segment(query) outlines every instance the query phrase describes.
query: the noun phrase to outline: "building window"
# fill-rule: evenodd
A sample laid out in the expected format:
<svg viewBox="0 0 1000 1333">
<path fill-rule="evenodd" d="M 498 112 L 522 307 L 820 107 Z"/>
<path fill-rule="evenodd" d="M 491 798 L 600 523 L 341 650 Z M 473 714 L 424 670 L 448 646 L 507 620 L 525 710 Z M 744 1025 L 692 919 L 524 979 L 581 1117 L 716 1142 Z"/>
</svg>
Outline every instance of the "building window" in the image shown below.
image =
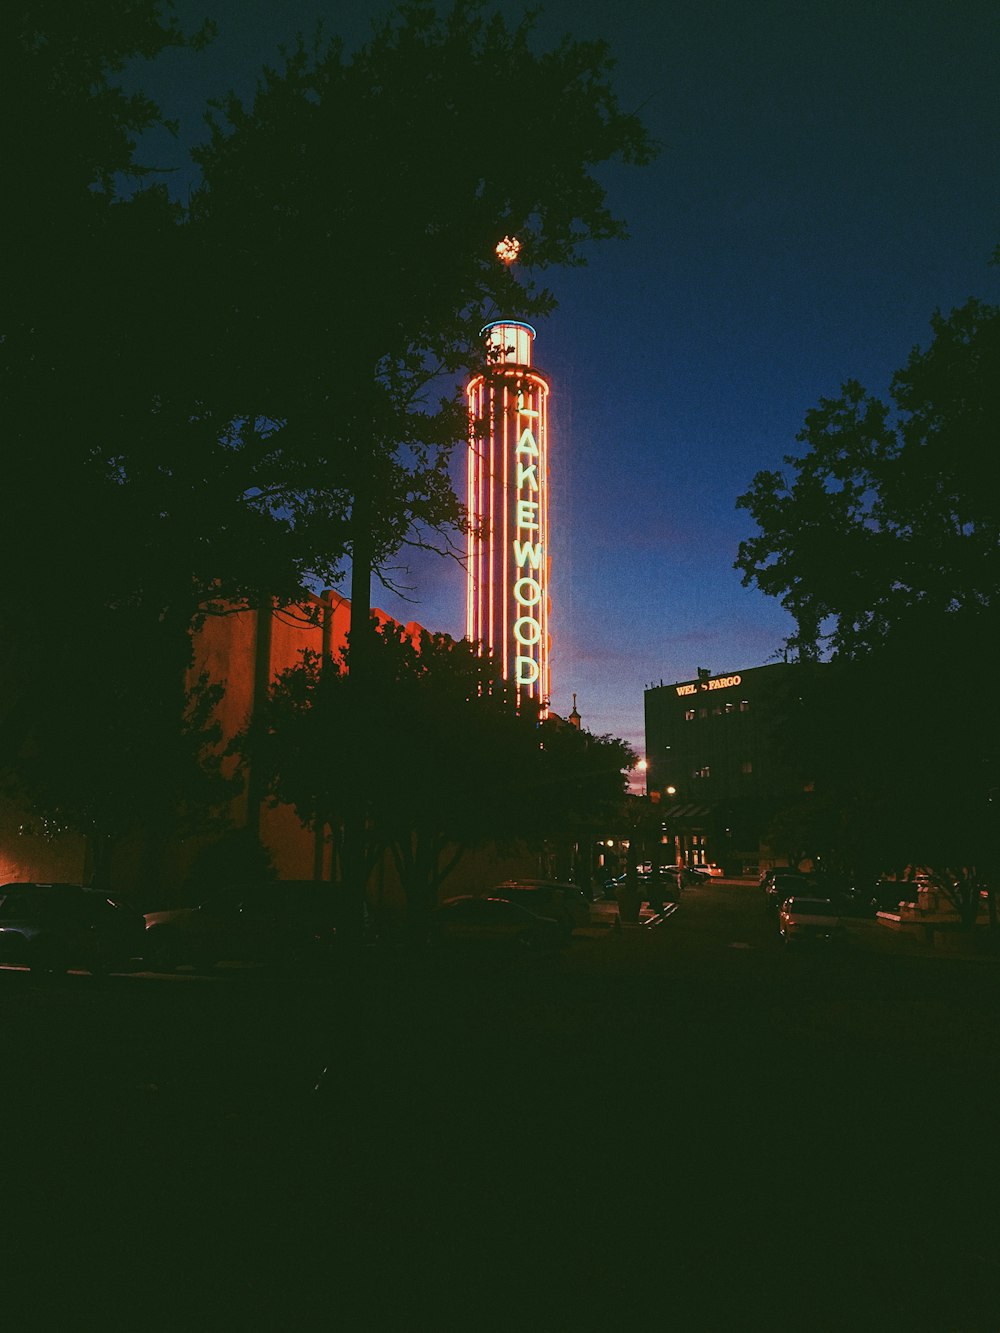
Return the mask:
<svg viewBox="0 0 1000 1333">
<path fill-rule="evenodd" d="M 739 710 L 741 713 L 745 713 L 749 711 L 750 705 L 749 701 L 744 699 L 740 701 Z"/>
<path fill-rule="evenodd" d="M 751 774 L 753 771 L 753 765 L 751 760 L 748 759 L 741 762 L 741 774 Z"/>
<path fill-rule="evenodd" d="M 684 719 L 686 721 L 690 721 L 695 720 L 696 714 L 695 709 L 690 709 L 685 712 Z"/>
<path fill-rule="evenodd" d="M 693 770 L 692 775 L 695 778 L 706 778 L 710 777 L 710 766 L 706 766 Z"/>
<path fill-rule="evenodd" d="M 708 708 L 700 708 L 699 711 L 699 718 L 703 719 L 707 718 L 708 714 Z"/>
<path fill-rule="evenodd" d="M 727 715 L 732 714 L 735 710 L 735 706 L 733 702 L 727 702 L 725 705 L 725 712 Z"/>
</svg>

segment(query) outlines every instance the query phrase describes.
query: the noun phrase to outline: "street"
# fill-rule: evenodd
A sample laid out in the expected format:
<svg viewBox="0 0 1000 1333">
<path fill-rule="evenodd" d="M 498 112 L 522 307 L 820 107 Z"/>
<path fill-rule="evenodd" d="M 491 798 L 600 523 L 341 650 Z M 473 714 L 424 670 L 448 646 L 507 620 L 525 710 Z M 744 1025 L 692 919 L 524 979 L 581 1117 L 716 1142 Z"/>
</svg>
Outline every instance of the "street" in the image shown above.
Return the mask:
<svg viewBox="0 0 1000 1333">
<path fill-rule="evenodd" d="M 932 955 L 873 922 L 854 923 L 844 952 L 784 951 L 754 886 L 711 884 L 685 893 L 680 909 L 657 929 L 583 931 L 558 958 L 369 958 L 325 985 L 234 971 L 217 979 L 75 975 L 46 985 L 21 972 L 0 972 L 4 1098 L 7 1301 L 27 1295 L 21 1327 L 51 1328 L 98 1313 L 106 1327 L 488 1329 L 999 1329 L 996 1117 L 998 976 L 996 963 Z"/>
</svg>

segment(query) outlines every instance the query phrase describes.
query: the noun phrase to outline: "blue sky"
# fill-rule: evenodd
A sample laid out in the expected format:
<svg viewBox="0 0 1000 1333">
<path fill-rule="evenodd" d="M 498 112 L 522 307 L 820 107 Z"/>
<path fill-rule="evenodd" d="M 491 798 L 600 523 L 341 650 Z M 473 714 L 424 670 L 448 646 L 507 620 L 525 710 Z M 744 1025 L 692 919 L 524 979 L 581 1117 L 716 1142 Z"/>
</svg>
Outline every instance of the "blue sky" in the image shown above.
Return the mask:
<svg viewBox="0 0 1000 1333">
<path fill-rule="evenodd" d="M 928 341 L 930 315 L 974 296 L 1000 301 L 1000 271 L 988 263 L 1000 236 L 1000 79 L 1000 6 L 986 0 L 779 3 L 700 0 L 661 4 L 554 0 L 543 7 L 538 44 L 549 45 L 564 33 L 608 39 L 617 60 L 615 82 L 624 108 L 638 109 L 664 150 L 652 167 L 604 169 L 611 207 L 628 221 L 631 239 L 593 247 L 587 268 L 546 275 L 560 303 L 552 317 L 537 323 L 536 363 L 551 376 L 551 453 L 553 708 L 567 714 L 574 694 L 588 729 L 620 736 L 643 751 L 643 688 L 651 682 L 689 679 L 703 666 L 718 675 L 772 661 L 792 626 L 779 606 L 742 586 L 732 563 L 750 520 L 734 504 L 760 468 L 780 468 L 808 409 L 852 377 L 881 394 L 913 346 Z M 221 27 L 214 47 L 162 61 L 153 88 L 167 113 L 181 117 L 183 142 L 200 138 L 203 100 L 230 87 L 249 95 L 258 67 L 318 14 L 351 44 L 363 38 L 380 5 L 314 0 L 185 0 L 176 7 L 185 20 L 211 14 Z M 374 589 L 374 601 L 392 614 L 459 636 L 464 632 L 464 574 L 454 563 L 424 556 L 410 562 L 411 603 Z M 464 459 L 455 458 L 455 484 L 463 485 Z"/>
</svg>

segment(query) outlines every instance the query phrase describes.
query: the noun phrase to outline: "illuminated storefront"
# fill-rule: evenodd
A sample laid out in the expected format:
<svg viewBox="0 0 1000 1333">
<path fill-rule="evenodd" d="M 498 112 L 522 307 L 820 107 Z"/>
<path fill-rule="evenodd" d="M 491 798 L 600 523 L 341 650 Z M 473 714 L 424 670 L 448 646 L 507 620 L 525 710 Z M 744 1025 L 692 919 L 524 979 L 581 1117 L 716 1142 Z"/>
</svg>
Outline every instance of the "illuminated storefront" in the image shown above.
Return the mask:
<svg viewBox="0 0 1000 1333">
<path fill-rule="evenodd" d="M 486 373 L 473 376 L 467 387 L 471 426 L 468 456 L 468 503 L 470 530 L 468 540 L 467 635 L 497 657 L 506 678 L 515 681 L 521 693 L 547 707 L 550 696 L 548 457 L 548 380 L 532 366 L 533 328 L 524 322 L 504 319 L 484 328 L 489 364 Z"/>
</svg>

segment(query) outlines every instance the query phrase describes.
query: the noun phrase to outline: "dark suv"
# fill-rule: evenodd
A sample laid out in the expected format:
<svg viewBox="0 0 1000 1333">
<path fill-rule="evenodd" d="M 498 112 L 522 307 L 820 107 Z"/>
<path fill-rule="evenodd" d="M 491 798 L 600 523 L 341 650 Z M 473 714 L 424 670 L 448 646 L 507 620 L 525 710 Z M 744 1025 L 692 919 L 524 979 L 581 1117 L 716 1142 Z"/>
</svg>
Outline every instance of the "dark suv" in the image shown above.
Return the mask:
<svg viewBox="0 0 1000 1333">
<path fill-rule="evenodd" d="M 779 908 L 784 901 L 796 894 L 804 895 L 814 891 L 816 886 L 814 877 L 789 867 L 780 867 L 766 873 L 762 878 L 761 884 L 767 908 Z"/>
<path fill-rule="evenodd" d="M 107 897 L 103 892 L 75 884 L 54 882 L 15 882 L 0 886 L 0 958 L 1 962 L 25 965 L 39 972 L 63 972 L 75 967 L 98 973 L 130 967 L 143 955 L 145 936 L 143 917 Z"/>
<path fill-rule="evenodd" d="M 538 879 L 506 880 L 478 896 L 487 896 L 507 899 L 518 903 L 537 915 L 558 921 L 567 935 L 576 928 L 590 925 L 590 909 L 585 895 L 576 885 Z"/>
<path fill-rule="evenodd" d="M 267 882 L 222 888 L 208 895 L 200 905 L 145 913 L 147 956 L 152 965 L 170 969 L 182 963 L 208 968 L 224 960 L 295 967 L 328 962 L 347 921 L 347 900 L 341 887 L 328 882 L 295 880 Z"/>
</svg>

